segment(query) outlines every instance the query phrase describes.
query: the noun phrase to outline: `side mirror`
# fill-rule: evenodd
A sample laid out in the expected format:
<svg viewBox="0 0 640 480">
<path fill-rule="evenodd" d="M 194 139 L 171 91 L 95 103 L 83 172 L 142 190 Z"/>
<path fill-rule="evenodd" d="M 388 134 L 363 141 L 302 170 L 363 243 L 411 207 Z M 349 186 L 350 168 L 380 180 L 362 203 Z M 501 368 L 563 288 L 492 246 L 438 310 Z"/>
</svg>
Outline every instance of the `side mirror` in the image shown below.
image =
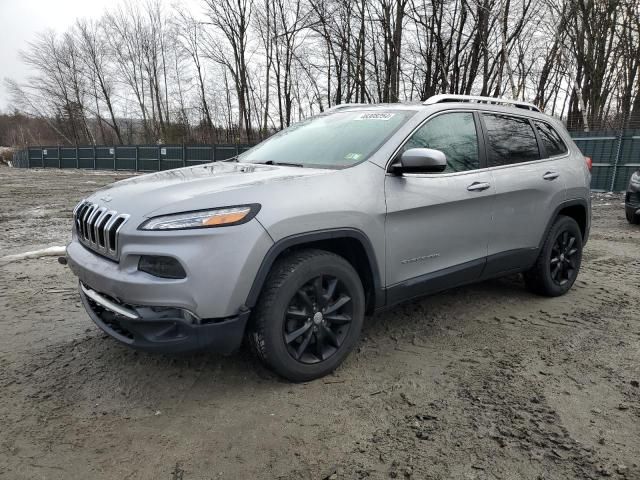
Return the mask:
<svg viewBox="0 0 640 480">
<path fill-rule="evenodd" d="M 444 171 L 447 166 L 446 156 L 442 151 L 426 148 L 412 148 L 403 152 L 398 162 L 393 165 L 393 172 L 397 174 L 410 173 L 439 173 Z"/>
</svg>

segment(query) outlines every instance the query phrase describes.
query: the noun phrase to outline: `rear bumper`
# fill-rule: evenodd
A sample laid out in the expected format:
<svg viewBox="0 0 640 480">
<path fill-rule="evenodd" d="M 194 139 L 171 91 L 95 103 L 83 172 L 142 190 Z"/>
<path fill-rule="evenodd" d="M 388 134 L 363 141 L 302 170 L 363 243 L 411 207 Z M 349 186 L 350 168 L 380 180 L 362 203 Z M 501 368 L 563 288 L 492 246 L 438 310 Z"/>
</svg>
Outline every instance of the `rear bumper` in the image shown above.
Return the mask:
<svg viewBox="0 0 640 480">
<path fill-rule="evenodd" d="M 198 318 L 171 308 L 163 310 L 158 308 L 138 307 L 123 304 L 98 292 L 79 282 L 81 300 L 87 312 L 96 325 L 118 341 L 132 348 L 145 351 L 163 353 L 183 353 L 208 350 L 227 355 L 237 349 L 241 344 L 250 311 L 246 310 L 234 317 L 219 319 L 209 319 L 203 324 Z"/>
</svg>

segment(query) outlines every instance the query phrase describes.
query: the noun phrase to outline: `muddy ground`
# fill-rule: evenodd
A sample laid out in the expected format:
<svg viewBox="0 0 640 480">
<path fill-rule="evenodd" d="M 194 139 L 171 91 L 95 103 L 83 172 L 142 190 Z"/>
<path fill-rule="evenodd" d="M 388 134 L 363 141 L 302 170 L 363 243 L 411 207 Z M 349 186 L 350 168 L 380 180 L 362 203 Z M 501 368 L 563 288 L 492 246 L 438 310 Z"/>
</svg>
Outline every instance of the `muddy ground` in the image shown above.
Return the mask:
<svg viewBox="0 0 640 480">
<path fill-rule="evenodd" d="M 367 319 L 360 347 L 333 376 L 299 386 L 284 382 L 264 369 L 244 350 L 225 358 L 207 354 L 177 358 L 135 353 L 99 332 L 80 308 L 73 275 L 53 257 L 25 260 L 0 266 L 0 479 L 332 479 L 375 478 L 456 479 L 529 479 L 640 478 L 640 228 L 626 224 L 620 195 L 594 196 L 594 224 L 577 284 L 568 295 L 552 300 L 528 294 L 518 277 L 498 280 L 430 297 Z M 84 194 L 118 178 L 114 173 L 15 170 L 0 167 L 0 256 L 61 244 L 69 240 L 71 209 Z"/>
</svg>

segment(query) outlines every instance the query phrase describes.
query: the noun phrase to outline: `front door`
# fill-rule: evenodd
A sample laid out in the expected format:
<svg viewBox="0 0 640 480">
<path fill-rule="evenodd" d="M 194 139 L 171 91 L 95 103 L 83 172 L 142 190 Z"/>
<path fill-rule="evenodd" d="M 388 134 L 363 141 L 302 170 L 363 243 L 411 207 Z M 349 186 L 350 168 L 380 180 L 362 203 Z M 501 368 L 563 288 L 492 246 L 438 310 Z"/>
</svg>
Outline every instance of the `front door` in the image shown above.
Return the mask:
<svg viewBox="0 0 640 480">
<path fill-rule="evenodd" d="M 478 115 L 468 111 L 449 111 L 429 118 L 406 142 L 400 152 L 410 148 L 431 148 L 445 152 L 448 166 L 444 172 L 433 174 L 405 174 L 401 176 L 386 175 L 385 191 L 387 205 L 386 228 L 386 284 L 389 304 L 408 298 L 473 281 L 479 278 L 486 260 L 489 234 L 492 227 L 492 206 L 494 189 L 490 172 L 481 169 Z"/>
</svg>

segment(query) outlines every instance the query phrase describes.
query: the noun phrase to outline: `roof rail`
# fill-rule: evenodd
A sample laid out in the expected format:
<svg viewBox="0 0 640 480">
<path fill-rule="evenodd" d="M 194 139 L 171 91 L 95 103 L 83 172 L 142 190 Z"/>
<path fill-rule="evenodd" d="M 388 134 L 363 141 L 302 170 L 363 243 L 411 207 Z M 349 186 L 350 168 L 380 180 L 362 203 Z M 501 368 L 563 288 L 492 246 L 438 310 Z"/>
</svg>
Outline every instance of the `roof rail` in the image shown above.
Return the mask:
<svg viewBox="0 0 640 480">
<path fill-rule="evenodd" d="M 372 104 L 362 103 L 341 103 L 343 104 L 338 104 L 331 107 L 323 111 L 326 113 L 327 112 L 334 111 L 346 108 L 354 107 L 359 106 L 367 106 Z"/>
<path fill-rule="evenodd" d="M 430 105 L 447 102 L 474 102 L 478 103 L 501 104 L 513 105 L 515 107 L 541 113 L 541 110 L 536 106 L 530 103 L 515 100 L 482 96 L 446 94 L 438 94 L 430 97 L 422 103 L 425 105 Z"/>
</svg>

